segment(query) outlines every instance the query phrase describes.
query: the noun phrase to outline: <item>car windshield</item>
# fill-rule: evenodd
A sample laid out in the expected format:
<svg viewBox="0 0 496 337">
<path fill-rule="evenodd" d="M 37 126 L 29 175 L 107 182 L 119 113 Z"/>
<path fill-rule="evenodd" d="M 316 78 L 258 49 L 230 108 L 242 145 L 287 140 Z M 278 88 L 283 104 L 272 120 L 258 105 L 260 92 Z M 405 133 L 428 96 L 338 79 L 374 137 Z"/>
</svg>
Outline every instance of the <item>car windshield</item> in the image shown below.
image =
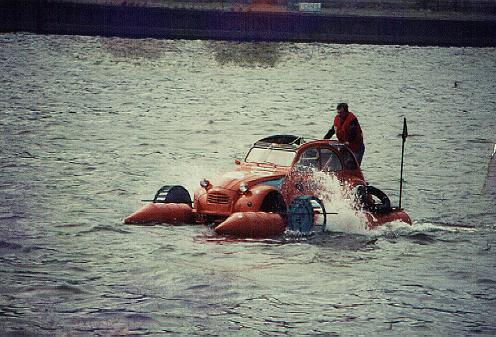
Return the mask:
<svg viewBox="0 0 496 337">
<path fill-rule="evenodd" d="M 286 149 L 276 148 L 265 148 L 253 147 L 249 152 L 246 157 L 245 161 L 247 162 L 266 163 L 270 163 L 281 166 L 290 166 L 292 162 L 296 152 Z"/>
</svg>

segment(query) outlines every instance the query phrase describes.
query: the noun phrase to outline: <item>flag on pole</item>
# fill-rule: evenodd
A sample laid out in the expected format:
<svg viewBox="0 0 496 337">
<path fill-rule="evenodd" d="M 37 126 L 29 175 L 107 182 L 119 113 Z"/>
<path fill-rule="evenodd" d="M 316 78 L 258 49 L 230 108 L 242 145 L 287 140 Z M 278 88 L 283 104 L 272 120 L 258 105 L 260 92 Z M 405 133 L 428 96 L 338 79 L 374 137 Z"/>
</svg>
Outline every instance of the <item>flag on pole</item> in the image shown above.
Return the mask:
<svg viewBox="0 0 496 337">
<path fill-rule="evenodd" d="M 407 126 L 406 117 L 404 117 L 404 122 L 402 136 L 404 142 L 408 136 Z"/>
</svg>

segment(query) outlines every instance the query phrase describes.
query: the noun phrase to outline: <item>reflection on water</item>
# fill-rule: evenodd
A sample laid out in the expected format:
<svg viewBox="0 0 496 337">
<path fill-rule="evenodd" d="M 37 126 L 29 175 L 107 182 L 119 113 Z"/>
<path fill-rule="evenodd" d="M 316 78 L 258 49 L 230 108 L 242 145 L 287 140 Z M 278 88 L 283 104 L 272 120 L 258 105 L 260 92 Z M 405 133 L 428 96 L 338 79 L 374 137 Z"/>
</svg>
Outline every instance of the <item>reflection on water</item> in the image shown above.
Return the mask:
<svg viewBox="0 0 496 337">
<path fill-rule="evenodd" d="M 208 46 L 213 53 L 216 61 L 221 65 L 233 64 L 243 67 L 275 67 L 280 60 L 281 56 L 281 46 L 279 43 L 259 42 L 251 43 L 216 41 L 207 42 Z"/>
<path fill-rule="evenodd" d="M 277 43 L 261 42 L 248 43 L 244 42 L 218 41 L 202 41 L 206 49 L 211 52 L 216 62 L 220 65 L 226 65 L 230 64 L 248 68 L 259 67 L 275 67 L 280 62 L 281 56 L 281 44 Z M 172 52 L 180 52 L 175 41 L 167 40 L 146 39 L 142 40 L 117 38 L 107 38 L 103 37 L 98 39 L 103 50 L 118 60 L 129 61 L 144 59 L 153 60 L 157 60 L 164 56 L 165 53 Z"/>
<path fill-rule="evenodd" d="M 159 59 L 167 51 L 174 50 L 177 48 L 167 44 L 167 41 L 151 39 L 137 40 L 133 39 L 111 38 L 100 38 L 100 42 L 103 49 L 114 57 L 120 59 Z"/>
</svg>

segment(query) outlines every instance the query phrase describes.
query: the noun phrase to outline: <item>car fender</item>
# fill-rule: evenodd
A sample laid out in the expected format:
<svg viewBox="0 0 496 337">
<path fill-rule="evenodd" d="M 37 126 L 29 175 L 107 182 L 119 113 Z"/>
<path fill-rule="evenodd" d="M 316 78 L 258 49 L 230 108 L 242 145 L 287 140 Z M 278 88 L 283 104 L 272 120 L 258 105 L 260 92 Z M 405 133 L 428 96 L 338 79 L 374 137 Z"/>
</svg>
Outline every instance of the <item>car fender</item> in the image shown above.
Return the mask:
<svg viewBox="0 0 496 337">
<path fill-rule="evenodd" d="M 253 187 L 248 191 L 244 195 L 243 193 L 236 202 L 234 206 L 234 212 L 238 212 L 257 211 L 259 210 L 266 196 L 270 193 L 274 191 L 280 193 L 276 187 L 267 185 L 257 185 Z"/>
</svg>

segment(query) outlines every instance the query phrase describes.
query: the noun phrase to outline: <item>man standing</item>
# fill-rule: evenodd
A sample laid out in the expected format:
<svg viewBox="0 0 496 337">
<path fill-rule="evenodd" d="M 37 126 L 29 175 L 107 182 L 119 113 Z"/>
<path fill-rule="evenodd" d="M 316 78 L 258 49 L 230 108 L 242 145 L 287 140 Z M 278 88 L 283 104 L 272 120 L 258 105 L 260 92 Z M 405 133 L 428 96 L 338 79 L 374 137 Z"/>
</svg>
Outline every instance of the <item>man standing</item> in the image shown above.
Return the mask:
<svg viewBox="0 0 496 337">
<path fill-rule="evenodd" d="M 347 103 L 339 103 L 336 108 L 337 112 L 332 127 L 323 138 L 325 139 L 329 139 L 336 133 L 338 141 L 343 143 L 349 147 L 354 153 L 359 165 L 361 165 L 362 160 L 365 149 L 362 130 L 356 117 L 352 112 L 348 111 L 348 107 Z"/>
</svg>

